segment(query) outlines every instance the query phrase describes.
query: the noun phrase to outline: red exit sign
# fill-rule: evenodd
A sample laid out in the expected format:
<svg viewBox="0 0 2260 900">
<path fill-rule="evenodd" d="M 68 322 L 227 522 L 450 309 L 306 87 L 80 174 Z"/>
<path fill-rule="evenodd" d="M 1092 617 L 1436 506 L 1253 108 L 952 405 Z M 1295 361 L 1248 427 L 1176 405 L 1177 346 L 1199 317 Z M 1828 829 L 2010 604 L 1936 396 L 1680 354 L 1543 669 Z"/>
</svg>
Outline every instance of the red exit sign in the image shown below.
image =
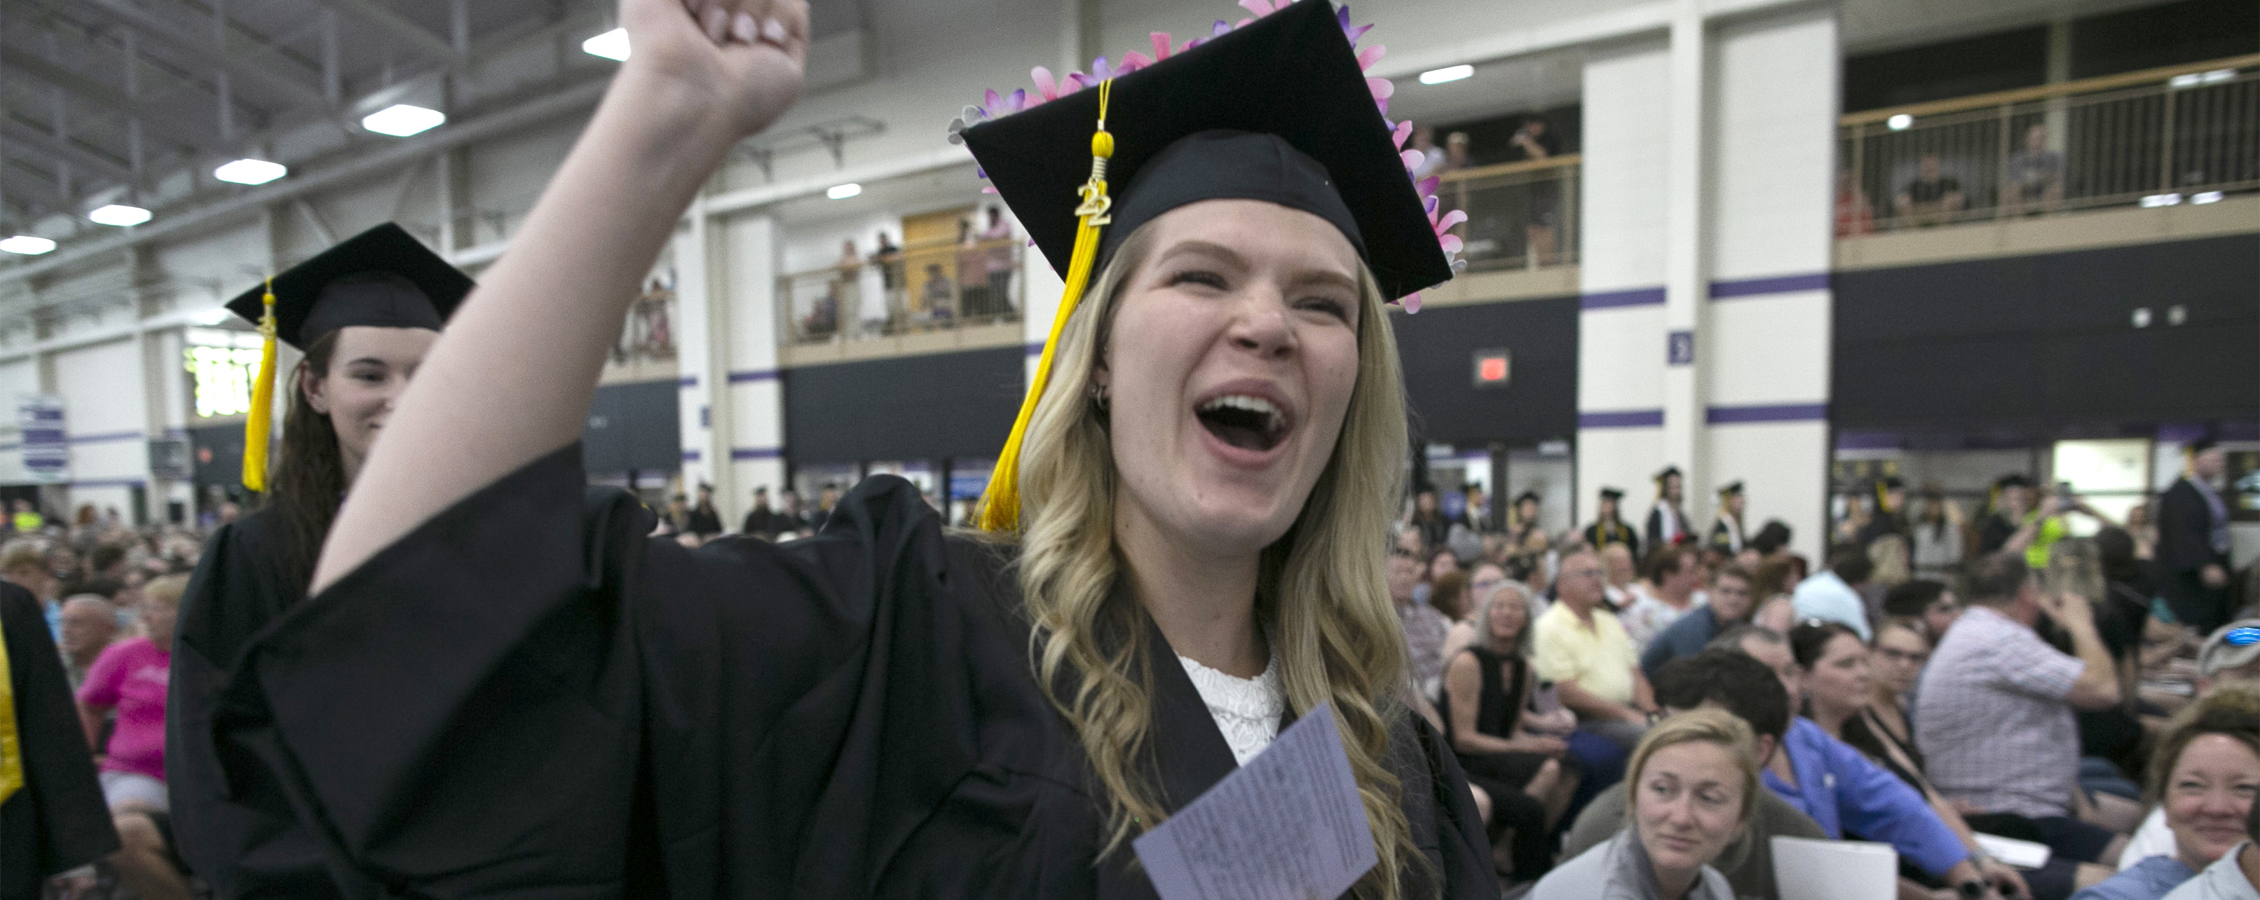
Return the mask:
<svg viewBox="0 0 2260 900">
<path fill-rule="evenodd" d="M 1476 388 L 1495 388 L 1507 385 L 1511 377 L 1511 357 L 1509 351 L 1502 349 L 1476 351 L 1473 358 L 1473 383 Z"/>
</svg>

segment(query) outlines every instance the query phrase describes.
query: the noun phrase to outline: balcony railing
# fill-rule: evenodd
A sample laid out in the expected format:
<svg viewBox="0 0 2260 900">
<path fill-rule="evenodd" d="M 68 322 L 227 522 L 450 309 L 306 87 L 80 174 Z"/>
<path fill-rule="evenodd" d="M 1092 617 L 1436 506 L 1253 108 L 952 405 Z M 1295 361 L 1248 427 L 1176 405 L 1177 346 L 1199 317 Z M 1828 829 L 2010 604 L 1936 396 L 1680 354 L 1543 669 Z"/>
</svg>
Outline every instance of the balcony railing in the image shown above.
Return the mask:
<svg viewBox="0 0 2260 900">
<path fill-rule="evenodd" d="M 2214 202 L 2231 193 L 2260 190 L 2260 54 L 1841 116 L 1837 228 L 1838 237 L 1878 231 L 2100 207 Z"/>
<path fill-rule="evenodd" d="M 1466 210 L 1468 221 L 1454 230 L 1465 241 L 1461 256 L 1470 272 L 1538 268 L 1575 263 L 1580 157 L 1573 154 L 1538 160 L 1466 169 L 1443 173 L 1438 194 L 1442 208 Z"/>
<path fill-rule="evenodd" d="M 1017 321 L 1022 306 L 1019 268 L 1025 243 L 1017 237 L 964 243 L 936 242 L 913 244 L 882 257 L 780 276 L 778 282 L 779 333 L 784 344 L 797 345 L 881 338 L 970 325 Z"/>
</svg>

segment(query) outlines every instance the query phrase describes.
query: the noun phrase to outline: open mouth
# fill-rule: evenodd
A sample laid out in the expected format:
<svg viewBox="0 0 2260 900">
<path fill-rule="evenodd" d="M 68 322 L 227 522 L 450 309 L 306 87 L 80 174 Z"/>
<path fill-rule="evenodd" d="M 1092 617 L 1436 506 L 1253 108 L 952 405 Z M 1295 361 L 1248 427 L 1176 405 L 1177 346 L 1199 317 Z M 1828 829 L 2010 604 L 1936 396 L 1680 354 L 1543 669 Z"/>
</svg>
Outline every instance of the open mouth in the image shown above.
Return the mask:
<svg viewBox="0 0 2260 900">
<path fill-rule="evenodd" d="M 1276 404 L 1263 398 L 1244 394 L 1227 394 L 1202 402 L 1194 412 L 1205 429 L 1231 447 L 1261 452 L 1270 450 L 1279 445 L 1287 434 L 1289 423 L 1287 416 Z"/>
</svg>

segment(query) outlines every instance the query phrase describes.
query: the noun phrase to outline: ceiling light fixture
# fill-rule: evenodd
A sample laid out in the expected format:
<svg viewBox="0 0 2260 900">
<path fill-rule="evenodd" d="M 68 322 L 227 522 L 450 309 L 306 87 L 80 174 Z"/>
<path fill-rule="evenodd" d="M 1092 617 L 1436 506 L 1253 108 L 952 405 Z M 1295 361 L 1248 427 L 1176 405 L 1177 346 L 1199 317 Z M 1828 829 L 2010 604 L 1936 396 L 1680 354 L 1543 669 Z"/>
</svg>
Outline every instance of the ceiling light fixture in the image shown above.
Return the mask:
<svg viewBox="0 0 2260 900">
<path fill-rule="evenodd" d="M 146 209 L 129 205 L 109 204 L 91 211 L 87 217 L 90 221 L 100 224 L 119 227 L 129 227 L 148 222 L 152 217 L 152 213 Z"/>
<path fill-rule="evenodd" d="M 56 243 L 48 238 L 26 235 L 17 235 L 0 240 L 0 252 L 24 255 L 39 255 L 53 251 L 56 247 Z"/>
<path fill-rule="evenodd" d="M 1419 81 L 1425 85 L 1431 85 L 1445 83 L 1464 79 L 1472 76 L 1474 70 L 1471 64 L 1463 64 L 1426 71 L 1419 75 Z"/>
<path fill-rule="evenodd" d="M 246 185 L 259 185 L 284 177 L 289 170 L 280 164 L 264 160 L 245 158 L 226 163 L 214 170 L 213 175 L 216 179 L 227 182 Z"/>
<path fill-rule="evenodd" d="M 1897 114 L 1888 118 L 1886 122 L 1887 127 L 1893 131 L 1901 131 L 1910 128 L 1914 121 L 1912 116 L 1907 114 Z"/>
<path fill-rule="evenodd" d="M 616 28 L 587 39 L 581 45 L 584 52 L 596 56 L 617 61 L 624 61 L 629 58 L 630 50 L 627 31 L 623 28 Z"/>
<path fill-rule="evenodd" d="M 826 193 L 828 198 L 836 200 L 851 198 L 857 196 L 863 191 L 860 183 L 847 183 L 830 187 Z"/>
<path fill-rule="evenodd" d="M 445 123 L 446 115 L 439 111 L 406 104 L 396 104 L 365 116 L 361 121 L 362 127 L 370 132 L 398 137 L 406 137 L 426 131 Z"/>
</svg>

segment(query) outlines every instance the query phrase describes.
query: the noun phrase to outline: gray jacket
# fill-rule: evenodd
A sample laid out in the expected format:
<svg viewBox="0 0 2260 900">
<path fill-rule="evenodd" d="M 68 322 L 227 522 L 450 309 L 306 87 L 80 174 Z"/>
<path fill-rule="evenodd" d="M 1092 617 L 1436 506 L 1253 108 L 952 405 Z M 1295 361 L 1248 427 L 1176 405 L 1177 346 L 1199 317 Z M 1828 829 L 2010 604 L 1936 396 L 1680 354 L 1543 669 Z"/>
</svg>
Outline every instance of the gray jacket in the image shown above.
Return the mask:
<svg viewBox="0 0 2260 900">
<path fill-rule="evenodd" d="M 1557 867 L 1540 880 L 1528 896 L 1528 900 L 1683 900 L 1662 897 L 1644 848 L 1628 826 L 1614 837 Z M 1723 875 L 1709 866 L 1704 866 L 1685 900 L 1734 900 L 1734 895 Z"/>
</svg>

